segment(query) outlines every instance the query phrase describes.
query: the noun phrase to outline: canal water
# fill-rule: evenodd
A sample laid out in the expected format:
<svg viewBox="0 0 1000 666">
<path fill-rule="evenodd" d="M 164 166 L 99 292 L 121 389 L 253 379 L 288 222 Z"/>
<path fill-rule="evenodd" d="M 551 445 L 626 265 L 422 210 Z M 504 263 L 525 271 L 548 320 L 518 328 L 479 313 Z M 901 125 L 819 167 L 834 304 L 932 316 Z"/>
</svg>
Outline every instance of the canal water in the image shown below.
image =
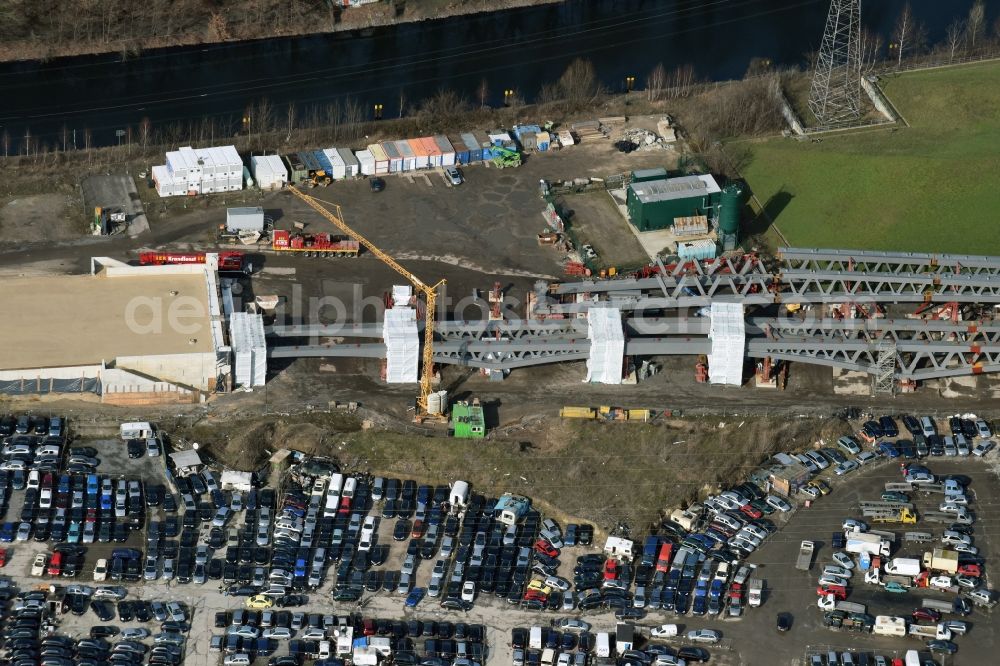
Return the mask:
<svg viewBox="0 0 1000 666">
<path fill-rule="evenodd" d="M 116 55 L 110 55 L 0 64 L 0 129 L 10 135 L 10 153 L 17 152 L 26 132 L 53 146 L 66 142 L 83 148 L 85 128 L 90 133 L 92 146 L 118 143 L 118 132 L 129 126 L 136 141 L 138 124 L 146 117 L 155 129 L 212 116 L 228 134 L 238 130 L 246 107 L 258 99 L 267 99 L 282 119 L 290 102 L 299 110 L 354 99 L 370 118 L 375 104 L 382 104 L 384 117 L 398 116 L 401 98 L 407 107 L 443 88 L 454 89 L 477 104 L 485 81 L 486 104 L 501 105 L 505 88 L 530 101 L 544 83 L 554 80 L 575 57 L 589 58 L 609 89 L 623 90 L 626 76 L 635 76 L 638 88 L 658 61 L 669 67 L 691 63 L 700 79 L 720 80 L 743 76 L 752 57 L 766 58 L 779 65 L 800 65 L 820 41 L 830 0 L 570 0 L 560 4 L 457 17 L 346 33 L 150 51 L 124 62 Z M 930 42 L 940 41 L 950 20 L 966 13 L 973 0 L 910 0 L 916 17 L 926 25 Z M 863 0 L 863 24 L 888 37 L 905 0 Z"/>
</svg>

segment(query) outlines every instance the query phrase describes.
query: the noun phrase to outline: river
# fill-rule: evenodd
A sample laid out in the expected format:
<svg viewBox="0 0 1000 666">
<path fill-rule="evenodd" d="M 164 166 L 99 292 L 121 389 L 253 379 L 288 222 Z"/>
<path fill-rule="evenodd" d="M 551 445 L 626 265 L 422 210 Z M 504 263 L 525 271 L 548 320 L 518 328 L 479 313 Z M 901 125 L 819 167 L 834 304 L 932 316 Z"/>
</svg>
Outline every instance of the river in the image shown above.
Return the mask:
<svg viewBox="0 0 1000 666">
<path fill-rule="evenodd" d="M 401 96 L 409 106 L 442 88 L 452 88 L 478 103 L 481 82 L 488 86 L 487 104 L 502 104 L 504 89 L 515 89 L 529 101 L 545 82 L 556 79 L 574 57 L 592 59 L 600 77 L 611 90 L 623 90 L 626 75 L 636 76 L 637 88 L 658 61 L 669 67 L 691 63 L 700 79 L 720 80 L 743 76 L 751 57 L 766 58 L 779 65 L 800 65 L 820 43 L 829 0 L 569 0 L 565 3 L 376 28 L 369 31 L 155 50 L 124 62 L 112 55 L 77 57 L 45 62 L 17 62 L 0 64 L 0 129 L 10 137 L 9 153 L 18 153 L 27 133 L 48 145 L 68 144 L 83 148 L 85 127 L 90 132 L 92 146 L 118 143 L 118 131 L 131 126 L 134 141 L 140 121 L 147 117 L 154 128 L 211 116 L 220 120 L 230 133 L 238 130 L 245 108 L 256 99 L 267 98 L 282 117 L 289 102 L 298 109 L 353 98 L 369 113 L 375 103 L 383 104 L 385 117 L 398 116 Z M 910 0 L 915 16 L 927 26 L 929 42 L 941 41 L 948 22 L 967 13 L 972 0 Z M 863 25 L 887 37 L 905 0 L 863 0 Z"/>
</svg>

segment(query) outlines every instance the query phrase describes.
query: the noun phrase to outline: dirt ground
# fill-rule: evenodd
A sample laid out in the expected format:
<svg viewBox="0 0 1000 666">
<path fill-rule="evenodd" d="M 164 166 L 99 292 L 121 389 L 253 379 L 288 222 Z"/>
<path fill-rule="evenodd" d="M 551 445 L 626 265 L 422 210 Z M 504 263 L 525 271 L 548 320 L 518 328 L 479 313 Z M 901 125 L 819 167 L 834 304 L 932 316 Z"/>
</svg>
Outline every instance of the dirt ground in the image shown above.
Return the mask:
<svg viewBox="0 0 1000 666">
<path fill-rule="evenodd" d="M 36 242 L 73 239 L 79 237 L 85 228 L 80 219 L 74 198 L 65 194 L 43 194 L 37 195 L 10 197 L 5 200 L 0 199 L 0 237 L 7 243 Z"/>
<path fill-rule="evenodd" d="M 603 191 L 562 197 L 560 201 L 561 207 L 573 210 L 570 219 L 570 227 L 581 244 L 588 243 L 592 245 L 597 254 L 596 264 L 598 268 L 617 267 L 636 267 L 648 263 L 649 259 L 642 247 L 628 228 L 628 223 L 621 215 L 610 196 Z"/>
</svg>

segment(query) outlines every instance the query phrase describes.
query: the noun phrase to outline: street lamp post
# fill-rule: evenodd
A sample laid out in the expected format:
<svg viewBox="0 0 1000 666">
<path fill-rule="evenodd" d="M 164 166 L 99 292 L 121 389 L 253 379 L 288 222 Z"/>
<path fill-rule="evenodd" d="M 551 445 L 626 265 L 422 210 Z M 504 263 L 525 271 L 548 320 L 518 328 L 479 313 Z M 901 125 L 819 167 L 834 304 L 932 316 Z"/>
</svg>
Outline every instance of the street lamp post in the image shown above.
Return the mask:
<svg viewBox="0 0 1000 666">
<path fill-rule="evenodd" d="M 504 106 L 510 106 L 511 99 L 513 98 L 515 90 L 511 89 L 504 89 Z"/>
<path fill-rule="evenodd" d="M 625 77 L 626 87 L 626 92 L 628 93 L 632 91 L 635 81 L 635 77 L 630 75 Z"/>
<path fill-rule="evenodd" d="M 383 113 L 383 104 L 374 104 L 374 116 L 375 120 L 381 120 Z"/>
</svg>

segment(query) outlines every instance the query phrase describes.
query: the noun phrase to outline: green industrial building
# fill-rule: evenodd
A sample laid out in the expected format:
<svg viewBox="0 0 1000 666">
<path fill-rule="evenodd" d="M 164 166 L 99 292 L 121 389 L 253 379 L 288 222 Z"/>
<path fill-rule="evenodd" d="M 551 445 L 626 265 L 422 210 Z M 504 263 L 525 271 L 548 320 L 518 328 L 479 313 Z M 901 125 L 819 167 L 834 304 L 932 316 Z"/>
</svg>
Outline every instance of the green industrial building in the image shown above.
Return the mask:
<svg viewBox="0 0 1000 666">
<path fill-rule="evenodd" d="M 480 403 L 476 400 L 471 403 L 457 402 L 452 406 L 451 423 L 455 438 L 480 439 L 485 437 L 486 432 L 484 412 Z"/>
<path fill-rule="evenodd" d="M 673 226 L 675 218 L 705 215 L 715 220 L 721 199 L 722 190 L 711 175 L 694 175 L 667 179 L 661 168 L 633 172 L 631 182 L 627 190 L 626 205 L 631 223 L 641 232 L 666 229 Z"/>
</svg>

